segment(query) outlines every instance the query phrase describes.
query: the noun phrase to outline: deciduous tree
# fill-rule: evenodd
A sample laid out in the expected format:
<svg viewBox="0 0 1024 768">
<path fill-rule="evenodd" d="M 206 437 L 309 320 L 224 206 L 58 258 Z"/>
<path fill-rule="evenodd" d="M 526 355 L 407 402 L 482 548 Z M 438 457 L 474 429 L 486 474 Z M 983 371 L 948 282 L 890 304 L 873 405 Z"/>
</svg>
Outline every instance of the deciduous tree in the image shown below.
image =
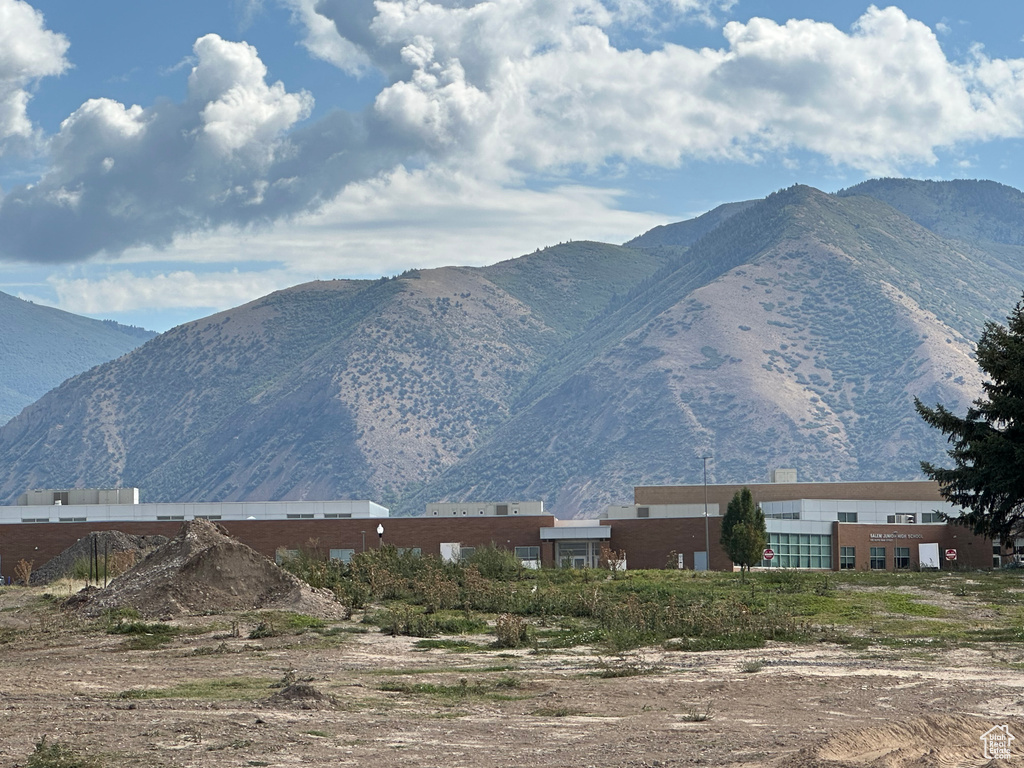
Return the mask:
<svg viewBox="0 0 1024 768">
<path fill-rule="evenodd" d="M 741 566 L 741 572 L 749 570 L 752 565 L 761 561 L 768 539 L 764 515 L 759 506 L 755 504 L 750 489 L 745 487 L 736 493 L 728 505 L 726 513 L 722 521 L 720 542 L 733 562 Z"/>
</svg>

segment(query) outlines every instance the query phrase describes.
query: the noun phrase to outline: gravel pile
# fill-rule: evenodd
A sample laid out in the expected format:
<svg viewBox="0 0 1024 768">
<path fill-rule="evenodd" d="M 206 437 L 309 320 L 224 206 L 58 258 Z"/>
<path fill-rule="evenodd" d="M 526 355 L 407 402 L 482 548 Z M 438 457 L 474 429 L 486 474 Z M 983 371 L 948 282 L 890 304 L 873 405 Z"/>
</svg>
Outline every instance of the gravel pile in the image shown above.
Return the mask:
<svg viewBox="0 0 1024 768">
<path fill-rule="evenodd" d="M 187 521 L 175 537 L 151 553 L 145 560 L 114 580 L 104 590 L 86 590 L 70 598 L 67 606 L 89 615 L 97 615 L 108 609 L 131 607 L 147 618 L 171 618 L 184 615 L 204 615 L 258 609 L 286 610 L 322 617 L 342 616 L 343 608 L 328 590 L 315 590 L 259 553 L 227 535 L 224 529 L 207 520 Z"/>
</svg>

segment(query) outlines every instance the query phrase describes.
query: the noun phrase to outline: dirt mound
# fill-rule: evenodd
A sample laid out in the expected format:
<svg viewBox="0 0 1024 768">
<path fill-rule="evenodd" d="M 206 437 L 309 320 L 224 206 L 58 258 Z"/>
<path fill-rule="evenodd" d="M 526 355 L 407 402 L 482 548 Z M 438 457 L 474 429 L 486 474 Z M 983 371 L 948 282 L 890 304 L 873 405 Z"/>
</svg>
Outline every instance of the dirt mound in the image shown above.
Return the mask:
<svg viewBox="0 0 1024 768">
<path fill-rule="evenodd" d="M 273 707 L 290 707 L 305 710 L 318 710 L 335 709 L 338 704 L 337 698 L 329 694 L 325 694 L 308 682 L 297 682 L 288 685 L 264 701 L 265 705 Z"/>
<path fill-rule="evenodd" d="M 91 532 L 31 573 L 31 585 L 45 585 L 56 579 L 72 575 L 77 567 L 83 569 L 87 576 L 89 572 L 89 563 L 95 551 L 98 555 L 100 572 L 105 570 L 114 576 L 125 571 L 143 559 L 150 552 L 168 541 L 167 537 L 158 535 L 142 536 L 129 534 L 115 530 Z"/>
<path fill-rule="evenodd" d="M 107 609 L 131 607 L 147 618 L 210 614 L 256 609 L 286 610 L 324 617 L 340 615 L 342 609 L 329 591 L 313 589 L 249 547 L 229 537 L 224 529 L 206 520 L 193 520 L 185 523 L 175 537 L 151 553 L 145 560 L 112 581 L 106 589 L 80 593 L 67 602 L 69 607 L 90 615 L 96 615 Z"/>
<path fill-rule="evenodd" d="M 1011 732 L 1024 733 L 1024 723 L 1010 719 L 1005 723 L 964 715 L 952 716 L 929 716 L 873 728 L 856 730 L 836 735 L 817 747 L 804 749 L 783 764 L 788 768 L 929 768 L 953 768 L 957 766 L 977 766 L 981 768 L 995 768 L 1009 763 L 985 757 L 985 744 L 981 738 L 998 725 L 1008 725 Z"/>
</svg>

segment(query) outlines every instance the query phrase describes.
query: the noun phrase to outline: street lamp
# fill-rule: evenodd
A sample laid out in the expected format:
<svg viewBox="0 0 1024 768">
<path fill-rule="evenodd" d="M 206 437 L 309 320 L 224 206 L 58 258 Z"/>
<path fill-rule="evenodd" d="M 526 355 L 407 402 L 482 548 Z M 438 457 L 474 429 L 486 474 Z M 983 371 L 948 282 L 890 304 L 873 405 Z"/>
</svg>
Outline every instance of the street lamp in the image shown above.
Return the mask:
<svg viewBox="0 0 1024 768">
<path fill-rule="evenodd" d="M 384 531 L 384 528 L 382 524 L 378 524 L 376 531 L 378 535 L 379 539 L 379 548 L 382 547 L 382 543 Z"/>
<path fill-rule="evenodd" d="M 704 496 L 705 537 L 706 570 L 710 570 L 710 553 L 709 532 L 708 509 L 707 469 L 707 460 L 714 457 L 708 456 L 703 456 Z"/>
</svg>

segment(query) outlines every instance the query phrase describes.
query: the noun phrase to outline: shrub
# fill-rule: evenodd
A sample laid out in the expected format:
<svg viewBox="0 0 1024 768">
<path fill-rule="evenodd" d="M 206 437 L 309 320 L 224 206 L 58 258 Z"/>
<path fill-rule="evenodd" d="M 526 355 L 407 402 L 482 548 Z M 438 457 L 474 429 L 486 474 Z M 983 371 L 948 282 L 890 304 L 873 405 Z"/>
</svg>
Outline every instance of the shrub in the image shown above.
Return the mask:
<svg viewBox="0 0 1024 768">
<path fill-rule="evenodd" d="M 476 567 L 484 578 L 496 580 L 511 580 L 520 577 L 523 569 L 519 560 L 511 550 L 500 549 L 492 543 L 484 547 L 479 547 L 468 560 L 468 564 Z"/>
<path fill-rule="evenodd" d="M 34 751 L 30 754 L 26 763 L 26 768 L 101 768 L 101 763 L 98 759 L 82 757 L 75 749 L 60 742 L 48 742 L 44 735 L 41 740 L 36 743 Z"/>
<path fill-rule="evenodd" d="M 14 576 L 16 581 L 21 581 L 27 588 L 30 584 L 31 577 L 34 561 L 28 561 L 21 559 L 16 564 L 14 568 Z"/>
<path fill-rule="evenodd" d="M 530 644 L 533 638 L 532 629 L 526 619 L 521 616 L 506 613 L 497 616 L 495 628 L 496 640 L 494 646 L 500 648 L 518 648 Z"/>
</svg>

